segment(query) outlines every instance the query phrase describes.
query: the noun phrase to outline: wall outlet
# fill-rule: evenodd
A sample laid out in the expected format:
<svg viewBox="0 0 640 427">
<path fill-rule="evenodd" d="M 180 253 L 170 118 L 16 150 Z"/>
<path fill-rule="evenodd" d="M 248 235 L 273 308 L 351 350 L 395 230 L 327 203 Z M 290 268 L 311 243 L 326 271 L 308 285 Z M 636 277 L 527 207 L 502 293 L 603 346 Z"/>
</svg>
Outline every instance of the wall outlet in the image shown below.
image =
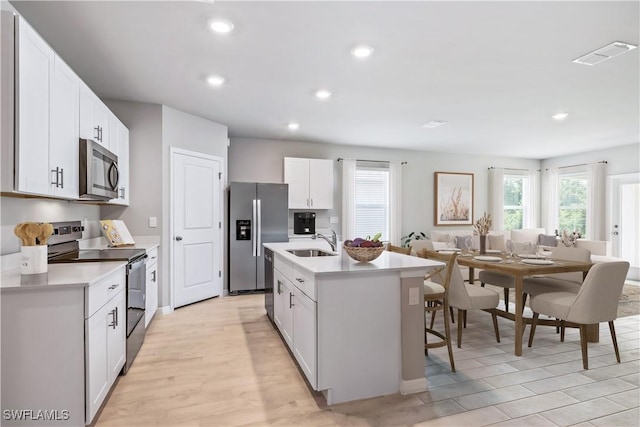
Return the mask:
<svg viewBox="0 0 640 427">
<path fill-rule="evenodd" d="M 410 289 L 409 287 L 409 305 L 418 305 L 419 303 L 419 288 L 415 287 L 411 287 Z"/>
<path fill-rule="evenodd" d="M 149 217 L 148 223 L 150 228 L 156 228 L 157 226 L 157 218 L 155 217 Z"/>
<path fill-rule="evenodd" d="M 336 216 L 330 216 L 330 223 L 333 224 L 338 224 L 339 222 L 339 218 Z"/>
</svg>

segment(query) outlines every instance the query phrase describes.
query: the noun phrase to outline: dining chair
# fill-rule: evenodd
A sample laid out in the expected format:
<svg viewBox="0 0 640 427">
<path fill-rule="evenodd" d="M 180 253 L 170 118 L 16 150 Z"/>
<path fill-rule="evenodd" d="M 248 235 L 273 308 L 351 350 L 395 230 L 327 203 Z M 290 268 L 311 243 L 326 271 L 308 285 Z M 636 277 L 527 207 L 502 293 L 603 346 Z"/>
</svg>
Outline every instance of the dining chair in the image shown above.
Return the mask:
<svg viewBox="0 0 640 427">
<path fill-rule="evenodd" d="M 435 251 L 424 250 L 420 250 L 417 255 L 423 258 L 433 259 L 444 262 L 445 266 L 433 270 L 425 277 L 424 284 L 425 339 L 425 354 L 428 354 L 428 349 L 446 346 L 447 348 L 452 372 L 455 372 L 455 364 L 452 351 L 451 340 L 448 296 L 448 292 L 450 281 L 455 263 L 456 253 L 450 254 L 441 254 Z M 438 311 L 443 311 L 445 334 L 434 329 L 434 323 L 436 315 Z M 438 340 L 434 342 L 429 342 L 428 338 L 430 335 L 435 336 Z M 431 313 L 430 326 L 427 326 L 427 315 Z"/>
<path fill-rule="evenodd" d="M 500 343 L 496 309 L 500 299 L 498 293 L 490 289 L 466 283 L 464 281 L 457 262 L 454 257 L 452 261 L 453 266 L 449 283 L 448 292 L 448 303 L 450 307 L 457 308 L 458 312 L 457 343 L 458 348 L 461 348 L 461 343 L 463 324 L 466 325 L 466 314 L 468 310 L 483 310 L 491 313 L 497 342 Z M 436 283 L 438 278 L 434 277 Z"/>
<path fill-rule="evenodd" d="M 620 357 L 615 332 L 614 321 L 617 317 L 618 304 L 629 267 L 629 263 L 625 261 L 599 263 L 592 266 L 582 284 L 576 292 L 566 291 L 551 291 L 531 295 L 530 306 L 533 312 L 532 322 L 528 346 L 532 346 L 539 314 L 543 314 L 564 320 L 566 326 L 579 328 L 583 365 L 584 370 L 588 369 L 587 338 L 587 325 L 598 324 L 602 322 L 608 322 L 617 362 L 620 363 Z"/>
<path fill-rule="evenodd" d="M 411 253 L 411 247 L 403 247 L 395 246 L 391 244 L 388 244 L 386 248 L 387 251 L 398 253 L 406 255 L 410 255 Z"/>
</svg>

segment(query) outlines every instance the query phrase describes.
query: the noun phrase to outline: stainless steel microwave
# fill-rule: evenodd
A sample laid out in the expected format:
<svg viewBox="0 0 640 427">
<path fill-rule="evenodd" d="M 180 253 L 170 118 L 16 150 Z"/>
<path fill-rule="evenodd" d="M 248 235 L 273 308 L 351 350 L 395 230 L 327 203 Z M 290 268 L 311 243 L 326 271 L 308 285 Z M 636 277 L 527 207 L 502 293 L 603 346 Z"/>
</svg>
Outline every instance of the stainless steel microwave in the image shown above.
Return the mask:
<svg viewBox="0 0 640 427">
<path fill-rule="evenodd" d="M 89 199 L 106 200 L 113 199 L 118 197 L 118 183 L 119 179 L 118 166 L 118 159 L 116 155 L 95 141 L 88 139 L 80 139 L 79 150 L 80 154 L 79 163 L 80 176 L 79 177 L 79 196 L 83 199 Z"/>
</svg>

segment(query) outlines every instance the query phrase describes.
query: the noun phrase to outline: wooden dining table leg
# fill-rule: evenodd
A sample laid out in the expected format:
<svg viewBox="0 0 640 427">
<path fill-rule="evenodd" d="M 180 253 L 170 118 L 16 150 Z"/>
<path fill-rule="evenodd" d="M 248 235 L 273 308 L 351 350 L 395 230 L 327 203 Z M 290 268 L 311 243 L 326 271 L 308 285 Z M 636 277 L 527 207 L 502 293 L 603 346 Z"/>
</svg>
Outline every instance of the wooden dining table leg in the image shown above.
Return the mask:
<svg viewBox="0 0 640 427">
<path fill-rule="evenodd" d="M 523 276 L 518 273 L 515 277 L 515 298 L 516 302 L 515 319 L 515 349 L 514 353 L 517 357 L 522 355 L 522 345 L 523 341 L 522 337 L 524 328 L 523 309 L 524 309 L 523 290 Z"/>
<path fill-rule="evenodd" d="M 474 272 L 474 268 L 472 267 L 468 267 L 469 277 L 469 284 L 473 284 L 475 281 L 474 275 L 475 276 Z"/>
</svg>

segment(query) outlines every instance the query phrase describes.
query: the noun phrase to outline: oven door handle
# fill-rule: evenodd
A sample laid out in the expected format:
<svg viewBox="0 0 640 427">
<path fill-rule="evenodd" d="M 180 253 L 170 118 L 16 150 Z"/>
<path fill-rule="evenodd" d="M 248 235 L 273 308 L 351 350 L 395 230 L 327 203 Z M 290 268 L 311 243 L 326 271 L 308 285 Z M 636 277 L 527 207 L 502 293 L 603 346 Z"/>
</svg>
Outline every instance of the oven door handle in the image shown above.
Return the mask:
<svg viewBox="0 0 640 427">
<path fill-rule="evenodd" d="M 146 253 L 145 255 L 134 261 L 130 263 L 129 262 L 128 269 L 130 271 L 139 267 L 138 264 L 143 263 L 141 264 L 146 264 L 148 257 L 148 256 Z"/>
</svg>

